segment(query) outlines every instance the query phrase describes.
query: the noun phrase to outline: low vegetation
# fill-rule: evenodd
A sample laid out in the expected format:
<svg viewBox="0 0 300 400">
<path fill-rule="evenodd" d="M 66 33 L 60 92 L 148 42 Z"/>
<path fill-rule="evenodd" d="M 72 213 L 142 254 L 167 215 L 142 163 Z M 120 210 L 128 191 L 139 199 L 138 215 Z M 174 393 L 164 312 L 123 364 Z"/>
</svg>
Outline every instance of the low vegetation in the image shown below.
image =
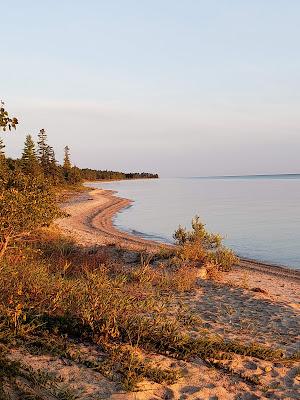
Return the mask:
<svg viewBox="0 0 300 400">
<path fill-rule="evenodd" d="M 63 236 L 51 225 L 55 218 L 64 216 L 57 206 L 57 192 L 62 182 L 69 187 L 82 179 L 102 179 L 97 171 L 85 170 L 85 174 L 71 165 L 69 147 L 65 148 L 64 166 L 57 165 L 53 149 L 48 145 L 45 130 L 40 130 L 37 151 L 31 137 L 27 136 L 22 158 L 18 160 L 6 160 L 0 141 L 0 392 L 0 399 L 20 398 L 59 399 L 75 399 L 74 395 L 60 384 L 59 377 L 52 377 L 41 371 L 35 371 L 24 364 L 14 361 L 10 355 L 10 349 L 22 349 L 31 354 L 47 353 L 64 358 L 98 372 L 110 379 L 120 382 L 125 390 L 132 390 L 144 379 L 167 384 L 175 382 L 179 377 L 178 371 L 156 367 L 147 356 L 150 352 L 174 358 L 185 359 L 199 357 L 208 364 L 222 368 L 224 360 L 229 360 L 235 355 L 251 356 L 264 360 L 287 361 L 282 351 L 251 343 L 241 343 L 227 340 L 204 329 L 193 332 L 194 325 L 200 323 L 190 310 L 183 309 L 179 299 L 180 295 L 195 290 L 198 285 L 199 268 L 204 267 L 210 276 L 230 270 L 237 260 L 233 252 L 225 247 L 219 235 L 209 233 L 197 217 L 193 218 L 191 231 L 179 227 L 174 236 L 177 247 L 154 256 L 140 253 L 140 262 L 125 264 L 122 251 L 112 246 L 89 248 L 78 247 L 71 239 Z M 0 114 L 0 128 L 15 128 L 18 122 L 2 108 Z M 102 356 L 94 359 L 87 358 L 79 349 L 82 344 L 96 347 Z M 127 179 L 138 177 L 134 174 Z"/>
<path fill-rule="evenodd" d="M 141 254 L 141 262 L 134 266 L 124 264 L 119 250 L 113 247 L 97 248 L 87 250 L 76 246 L 70 239 L 62 237 L 56 230 L 51 230 L 44 228 L 30 238 L 26 248 L 20 249 L 11 249 L 3 258 L 0 265 L 0 342 L 7 347 L 23 346 L 31 353 L 50 353 L 62 356 L 99 372 L 110 379 L 117 380 L 127 390 L 133 390 L 141 380 L 146 379 L 162 383 L 174 383 L 179 376 L 178 371 L 159 368 L 152 364 L 147 357 L 148 351 L 180 359 L 201 358 L 210 364 L 220 367 L 225 360 L 230 360 L 233 355 L 251 356 L 264 360 L 285 361 L 285 356 L 282 351 L 251 343 L 241 343 L 226 340 L 203 328 L 197 336 L 189 332 L 197 322 L 190 311 L 182 309 L 174 294 L 193 291 L 197 286 L 197 268 L 184 265 L 170 267 L 169 263 L 153 263 L 151 258 Z M 75 349 L 79 342 L 98 346 L 103 355 L 101 359 L 90 360 Z"/>
<path fill-rule="evenodd" d="M 177 259 L 179 262 L 200 267 L 200 266 L 204 266 L 211 275 L 219 271 L 230 271 L 233 265 L 238 263 L 238 259 L 232 250 L 223 245 L 223 239 L 221 235 L 208 232 L 198 216 L 195 216 L 192 221 L 191 226 L 192 229 L 189 231 L 181 226 L 175 231 L 174 236 L 177 246 L 175 260 Z"/>
</svg>

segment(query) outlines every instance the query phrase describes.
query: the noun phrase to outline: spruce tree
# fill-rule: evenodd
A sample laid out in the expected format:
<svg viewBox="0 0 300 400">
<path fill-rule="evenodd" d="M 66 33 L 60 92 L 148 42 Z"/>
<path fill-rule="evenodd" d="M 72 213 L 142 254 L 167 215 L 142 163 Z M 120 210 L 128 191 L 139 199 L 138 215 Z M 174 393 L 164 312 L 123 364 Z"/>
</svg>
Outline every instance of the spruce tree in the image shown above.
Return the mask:
<svg viewBox="0 0 300 400">
<path fill-rule="evenodd" d="M 49 147 L 47 143 L 47 135 L 44 129 L 41 129 L 38 135 L 38 143 L 37 141 L 38 146 L 38 150 L 37 152 L 39 161 L 42 169 L 45 175 L 48 175 L 49 173 L 50 158 L 49 151 Z"/>
<path fill-rule="evenodd" d="M 64 151 L 64 162 L 63 167 L 65 171 L 70 171 L 72 167 L 70 159 L 70 150 L 68 146 L 65 146 Z"/>
<path fill-rule="evenodd" d="M 61 173 L 56 159 L 54 150 L 52 147 L 48 145 L 47 148 L 47 157 L 49 162 L 48 169 L 48 174 L 51 179 L 53 184 L 57 184 L 58 182 L 62 180 Z"/>
<path fill-rule="evenodd" d="M 70 158 L 70 150 L 68 146 L 65 146 L 64 151 L 64 155 L 63 170 L 64 178 L 68 183 L 70 179 L 70 175 L 72 168 Z"/>
<path fill-rule="evenodd" d="M 37 176 L 41 172 L 40 168 L 36 154 L 34 141 L 32 139 L 31 135 L 27 135 L 25 141 L 24 148 L 21 160 L 22 166 L 22 170 L 27 173 L 30 174 Z"/>
</svg>

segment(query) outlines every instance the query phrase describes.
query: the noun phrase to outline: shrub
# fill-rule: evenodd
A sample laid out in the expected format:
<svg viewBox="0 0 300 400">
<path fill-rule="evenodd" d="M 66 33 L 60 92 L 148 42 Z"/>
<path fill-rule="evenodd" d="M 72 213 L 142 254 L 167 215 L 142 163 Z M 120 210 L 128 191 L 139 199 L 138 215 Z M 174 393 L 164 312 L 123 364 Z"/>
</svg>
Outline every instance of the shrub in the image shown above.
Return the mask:
<svg viewBox="0 0 300 400">
<path fill-rule="evenodd" d="M 0 257 L 3 256 L 10 242 L 22 239 L 29 234 L 35 229 L 42 226 L 48 226 L 54 219 L 65 215 L 59 209 L 56 204 L 54 194 L 51 189 L 42 178 L 27 176 L 21 173 L 15 174 L 11 173 L 1 181 L 0 188 Z"/>
<path fill-rule="evenodd" d="M 196 215 L 193 219 L 191 224 L 192 228 L 190 231 L 180 226 L 175 232 L 173 236 L 177 245 L 177 251 L 176 258 L 182 262 L 195 263 L 201 265 L 207 264 L 212 265 L 220 271 L 230 271 L 232 267 L 238 260 L 233 251 L 225 247 L 222 243 L 222 237 L 218 234 L 211 233 L 207 231 L 204 225 Z"/>
</svg>

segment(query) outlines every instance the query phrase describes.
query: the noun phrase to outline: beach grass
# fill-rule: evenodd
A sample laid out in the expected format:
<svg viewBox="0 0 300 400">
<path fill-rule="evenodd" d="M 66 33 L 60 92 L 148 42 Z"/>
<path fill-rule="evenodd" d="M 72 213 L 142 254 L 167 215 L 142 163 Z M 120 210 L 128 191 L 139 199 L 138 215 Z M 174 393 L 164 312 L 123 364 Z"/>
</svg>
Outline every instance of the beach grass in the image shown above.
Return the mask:
<svg viewBox="0 0 300 400">
<path fill-rule="evenodd" d="M 56 229 L 42 229 L 34 234 L 23 249 L 13 249 L 1 260 L 0 289 L 0 342 L 9 348 L 24 347 L 32 354 L 45 353 L 61 356 L 80 363 L 99 372 L 111 379 L 117 379 L 126 390 L 133 390 L 143 378 L 162 383 L 174 383 L 180 376 L 179 372 L 156 366 L 147 361 L 147 354 L 152 352 L 177 359 L 187 360 L 197 357 L 214 367 L 229 369 L 224 364 L 224 360 L 230 360 L 233 355 L 247 356 L 269 361 L 283 362 L 297 358 L 297 355 L 287 358 L 282 350 L 254 343 L 246 343 L 230 340 L 224 338 L 207 329 L 203 329 L 196 335 L 191 333 L 190 329 L 194 322 L 193 315 L 190 309 L 182 310 L 176 299 L 175 294 L 192 292 L 198 288 L 197 268 L 183 263 L 173 265 L 169 258 L 162 257 L 160 262 L 153 263 L 153 257 L 140 253 L 140 262 L 128 265 L 118 259 L 119 250 L 112 247 L 98 247 L 87 249 L 76 245 L 73 240 L 63 235 Z M 102 349 L 105 355 L 102 360 L 89 360 L 74 351 L 76 341 L 89 343 Z M 10 371 L 13 367 L 15 374 L 19 374 L 17 364 L 11 363 L 2 357 L 3 370 Z"/>
</svg>

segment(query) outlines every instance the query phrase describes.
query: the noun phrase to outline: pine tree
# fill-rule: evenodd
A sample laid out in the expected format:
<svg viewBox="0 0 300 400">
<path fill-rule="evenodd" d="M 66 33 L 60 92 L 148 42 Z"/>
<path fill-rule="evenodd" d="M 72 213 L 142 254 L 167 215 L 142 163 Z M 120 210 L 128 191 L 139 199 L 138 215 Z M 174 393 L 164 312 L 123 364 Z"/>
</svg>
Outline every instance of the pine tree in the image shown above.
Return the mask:
<svg viewBox="0 0 300 400">
<path fill-rule="evenodd" d="M 38 146 L 38 150 L 37 152 L 39 161 L 43 171 L 45 175 L 49 174 L 50 157 L 49 152 L 49 147 L 47 143 L 47 135 L 44 129 L 41 129 L 38 135 L 38 143 L 37 141 Z"/>
<path fill-rule="evenodd" d="M 68 146 L 65 146 L 64 151 L 64 162 L 63 167 L 66 172 L 71 170 L 72 167 L 70 159 L 70 150 Z"/>
<path fill-rule="evenodd" d="M 51 179 L 53 184 L 55 184 L 60 183 L 58 182 L 62 180 L 61 172 L 56 159 L 54 150 L 51 146 L 47 146 L 47 157 L 49 161 L 48 170 L 48 174 Z"/>
<path fill-rule="evenodd" d="M 41 172 L 40 168 L 36 154 L 34 141 L 32 139 L 31 135 L 27 135 L 25 141 L 24 148 L 21 160 L 22 166 L 22 170 L 27 173 L 30 174 L 37 176 Z"/>
</svg>

